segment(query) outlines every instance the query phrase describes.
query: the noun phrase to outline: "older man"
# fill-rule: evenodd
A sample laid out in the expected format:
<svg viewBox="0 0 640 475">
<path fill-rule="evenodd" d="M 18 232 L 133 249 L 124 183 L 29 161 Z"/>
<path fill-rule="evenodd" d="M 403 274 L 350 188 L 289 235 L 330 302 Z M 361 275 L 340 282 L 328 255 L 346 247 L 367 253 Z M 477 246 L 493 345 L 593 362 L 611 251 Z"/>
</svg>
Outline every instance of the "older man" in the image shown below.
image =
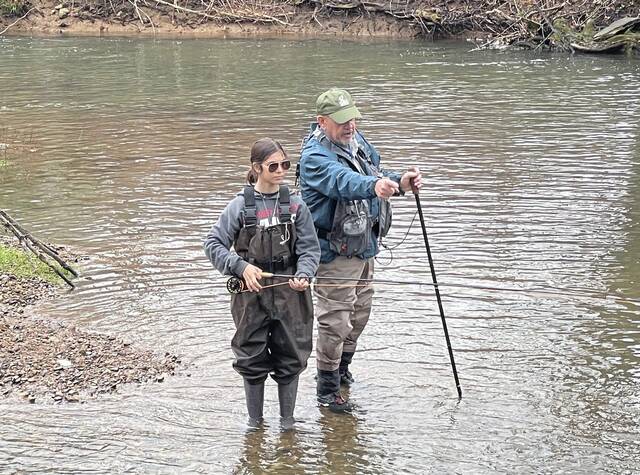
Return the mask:
<svg viewBox="0 0 640 475">
<path fill-rule="evenodd" d="M 349 411 L 351 407 L 340 393 L 340 384 L 349 385 L 355 381 L 348 367 L 356 350 L 357 342 L 369 319 L 374 291 L 369 279 L 373 279 L 374 257 L 378 252 L 378 239 L 386 235 L 392 219 L 388 198 L 411 190 L 412 182 L 418 189 L 421 185 L 421 176 L 417 167 L 412 167 L 403 174 L 385 171 L 380 168 L 380 155 L 357 129 L 356 121 L 361 115 L 350 94 L 345 90 L 333 88 L 319 95 L 316 102 L 317 118 L 303 144 L 299 169 L 299 177 L 302 197 L 311 212 L 321 245 L 321 259 L 317 275 L 324 278 L 337 277 L 349 277 L 355 279 L 353 283 L 335 282 L 335 286 L 316 286 L 314 290 L 318 323 L 317 358 L 317 398 L 319 404 L 337 412 Z M 322 280 L 323 285 L 331 281 Z"/>
</svg>

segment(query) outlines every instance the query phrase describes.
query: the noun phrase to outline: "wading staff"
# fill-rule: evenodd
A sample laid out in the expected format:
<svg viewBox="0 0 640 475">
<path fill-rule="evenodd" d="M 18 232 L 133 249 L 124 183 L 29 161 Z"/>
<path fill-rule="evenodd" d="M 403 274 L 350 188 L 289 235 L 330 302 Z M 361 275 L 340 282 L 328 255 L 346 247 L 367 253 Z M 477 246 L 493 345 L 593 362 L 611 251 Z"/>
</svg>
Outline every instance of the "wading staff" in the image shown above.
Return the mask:
<svg viewBox="0 0 640 475">
<path fill-rule="evenodd" d="M 430 249 L 424 218 L 419 195 L 419 191 L 415 186 L 411 178 L 411 183 L 412 189 L 415 199 L 421 225 L 424 241 L 429 263 L 436 296 L 440 314 L 445 337 L 451 364 L 459 399 L 462 399 L 462 392 L 457 372 L 452 348 L 448 331 L 443 307 L 438 285 L 433 261 Z"/>
</svg>

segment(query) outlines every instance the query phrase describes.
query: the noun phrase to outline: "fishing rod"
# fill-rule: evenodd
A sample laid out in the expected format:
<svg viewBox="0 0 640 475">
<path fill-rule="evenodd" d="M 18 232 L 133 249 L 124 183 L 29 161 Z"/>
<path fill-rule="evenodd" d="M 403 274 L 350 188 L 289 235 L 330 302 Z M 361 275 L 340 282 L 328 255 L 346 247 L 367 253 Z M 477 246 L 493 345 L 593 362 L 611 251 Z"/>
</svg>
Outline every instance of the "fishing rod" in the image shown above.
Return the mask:
<svg viewBox="0 0 640 475">
<path fill-rule="evenodd" d="M 434 285 L 430 283 L 425 283 L 417 281 L 386 279 L 372 279 L 360 278 L 338 277 L 330 277 L 314 276 L 311 280 L 319 280 L 342 281 L 348 282 L 353 281 L 373 283 L 395 284 L 414 285 Z M 262 276 L 266 278 L 296 278 L 296 275 L 276 274 L 265 272 L 261 272 Z"/>
<path fill-rule="evenodd" d="M 432 257 L 428 240 L 427 232 L 419 195 L 419 190 L 414 184 L 413 179 L 411 179 L 411 186 L 415 199 L 421 225 L 424 241 L 429 263 L 437 301 L 449 355 L 455 382 L 459 399 L 462 399 L 462 392 L 457 372 L 452 348 L 448 331 L 443 307 L 436 276 L 435 268 Z"/>
<path fill-rule="evenodd" d="M 308 280 L 315 281 L 328 281 L 351 282 L 361 282 L 369 284 L 375 283 L 382 284 L 411 285 L 429 285 L 433 286 L 435 284 L 429 283 L 425 283 L 417 281 L 396 280 L 384 279 L 365 279 L 357 278 L 335 277 L 324 277 L 314 276 Z M 232 294 L 236 294 L 244 292 L 248 290 L 245 283 L 241 278 L 236 277 L 232 277 L 227 280 L 226 287 L 228 292 Z M 274 278 L 289 279 L 300 278 L 299 276 L 288 274 L 277 274 L 266 272 L 261 272 L 261 276 L 265 278 Z M 278 285 L 284 285 L 288 282 L 283 282 L 285 283 L 266 286 L 262 288 L 266 288 Z M 324 284 L 316 284 L 320 285 Z"/>
<path fill-rule="evenodd" d="M 319 277 L 315 276 L 308 279 L 313 282 L 320 280 L 346 282 L 363 282 L 369 284 L 411 285 L 437 287 L 484 290 L 503 292 L 515 292 L 536 295 L 547 295 L 560 296 L 566 298 L 577 296 L 593 299 L 610 299 L 622 303 L 630 303 L 634 305 L 640 305 L 640 299 L 627 298 L 618 294 L 599 292 L 597 296 L 594 293 L 572 288 L 526 287 L 500 287 L 436 282 L 437 283 L 414 280 L 372 279 L 329 277 Z M 248 288 L 242 279 L 238 277 L 230 277 L 226 283 L 227 292 L 234 294 L 247 292 Z M 268 279 L 275 278 L 286 279 L 288 280 L 300 277 L 292 274 L 278 274 L 262 272 L 261 276 Z M 285 285 L 289 282 L 284 282 L 277 284 L 262 286 L 263 290 L 274 286 Z M 319 286 L 324 286 L 332 284 L 315 284 Z"/>
</svg>

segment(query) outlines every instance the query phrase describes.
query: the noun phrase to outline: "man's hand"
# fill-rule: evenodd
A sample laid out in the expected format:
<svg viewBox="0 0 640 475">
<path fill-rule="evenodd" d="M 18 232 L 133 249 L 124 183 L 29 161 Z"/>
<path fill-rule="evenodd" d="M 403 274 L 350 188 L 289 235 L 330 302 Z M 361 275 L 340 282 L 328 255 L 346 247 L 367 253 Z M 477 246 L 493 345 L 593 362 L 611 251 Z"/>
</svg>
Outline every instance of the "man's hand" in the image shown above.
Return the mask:
<svg viewBox="0 0 640 475">
<path fill-rule="evenodd" d="M 262 287 L 258 282 L 262 277 L 262 270 L 254 265 L 248 264 L 243 273 L 242 277 L 246 285 L 248 290 L 252 292 L 259 292 Z"/>
<path fill-rule="evenodd" d="M 388 178 L 384 177 L 377 180 L 375 184 L 375 192 L 378 197 L 382 199 L 388 199 L 396 193 L 400 189 L 397 183 Z"/>
<path fill-rule="evenodd" d="M 295 278 L 293 279 L 289 279 L 289 285 L 291 289 L 299 291 L 303 291 L 309 287 L 309 283 L 308 279 L 304 278 Z"/>
<path fill-rule="evenodd" d="M 422 176 L 417 166 L 410 166 L 408 171 L 403 174 L 400 181 L 400 185 L 401 189 L 405 192 L 409 192 L 413 190 L 412 185 L 412 179 L 413 181 L 413 185 L 418 191 L 422 185 Z"/>
</svg>

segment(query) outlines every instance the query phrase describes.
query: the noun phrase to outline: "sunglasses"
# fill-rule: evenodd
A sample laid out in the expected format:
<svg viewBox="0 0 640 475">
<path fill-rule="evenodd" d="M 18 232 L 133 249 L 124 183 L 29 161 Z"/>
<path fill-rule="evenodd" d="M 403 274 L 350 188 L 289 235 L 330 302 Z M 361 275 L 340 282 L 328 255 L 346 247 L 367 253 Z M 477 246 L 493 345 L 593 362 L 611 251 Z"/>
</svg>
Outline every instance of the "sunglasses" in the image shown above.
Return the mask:
<svg viewBox="0 0 640 475">
<path fill-rule="evenodd" d="M 275 162 L 269 163 L 267 168 L 270 173 L 275 173 L 280 165 L 284 171 L 285 171 L 289 170 L 291 166 L 291 162 L 289 160 L 285 160 L 280 162 Z"/>
</svg>

